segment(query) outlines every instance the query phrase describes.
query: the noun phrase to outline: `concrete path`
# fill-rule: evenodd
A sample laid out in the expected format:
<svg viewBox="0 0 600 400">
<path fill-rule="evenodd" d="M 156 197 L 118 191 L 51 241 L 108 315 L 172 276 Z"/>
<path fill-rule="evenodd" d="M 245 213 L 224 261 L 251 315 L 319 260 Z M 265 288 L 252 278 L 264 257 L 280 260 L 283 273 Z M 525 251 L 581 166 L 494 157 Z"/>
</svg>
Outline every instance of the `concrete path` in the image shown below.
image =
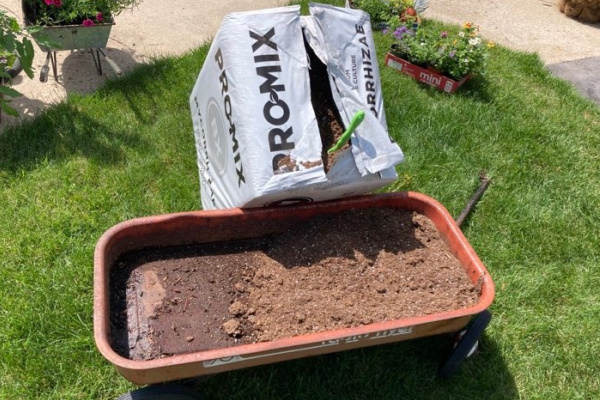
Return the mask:
<svg viewBox="0 0 600 400">
<path fill-rule="evenodd" d="M 555 74 L 573 82 L 584 94 L 600 103 L 600 24 L 584 24 L 566 17 L 557 9 L 556 0 L 431 0 L 424 17 L 455 23 L 473 22 L 479 26 L 484 37 L 511 48 L 529 52 L 537 52 Z M 230 12 L 275 7 L 288 4 L 287 0 L 230 0 L 208 1 L 173 0 L 143 0 L 139 7 L 133 10 L 128 10 L 117 16 L 107 47 L 108 55 L 126 72 L 157 55 L 179 55 L 202 44 L 215 34 L 224 16 Z M 70 93 L 91 93 L 108 77 L 114 77 L 112 70 L 103 62 L 104 76 L 98 76 L 89 51 L 58 52 L 58 82 L 51 74 L 47 83 L 39 82 L 39 73 L 47 55 L 37 48 L 34 64 L 37 74 L 33 81 L 22 74 L 14 80 L 14 86 L 25 96 L 12 102 L 24 118 L 32 117 L 47 105 L 61 101 Z M 22 22 L 21 0 L 0 0 L 0 6 Z M 0 131 L 5 124 L 19 122 L 16 118 L 5 117 L 0 125 Z"/>
<path fill-rule="evenodd" d="M 212 38 L 220 26 L 223 18 L 228 12 L 278 7 L 288 4 L 288 0 L 219 0 L 215 1 L 197 0 L 143 0 L 136 9 L 126 10 L 116 17 L 116 22 L 111 31 L 106 53 L 125 73 L 140 63 L 148 62 L 157 55 L 179 55 L 199 46 Z M 54 80 L 51 68 L 47 83 L 39 82 L 39 74 L 47 55 L 36 46 L 36 55 L 33 63 L 36 73 L 35 79 L 31 80 L 23 73 L 14 79 L 14 88 L 22 93 L 23 97 L 13 100 L 12 104 L 20 113 L 22 118 L 32 117 L 47 105 L 62 101 L 69 93 L 87 94 L 98 88 L 104 79 L 116 77 L 110 67 L 103 60 L 102 64 L 104 75 L 100 76 L 97 72 L 90 51 L 57 51 L 58 81 Z M 0 7 L 23 23 L 21 0 L 0 0 Z M 0 133 L 7 123 L 15 123 L 19 119 L 3 116 L 0 126 Z"/>
<path fill-rule="evenodd" d="M 547 66 L 556 76 L 569 81 L 585 96 L 600 105 L 600 23 L 586 24 L 567 17 L 559 11 L 557 4 L 558 0 L 431 0 L 424 16 L 446 22 L 457 23 L 472 22 L 479 26 L 484 37 L 513 49 L 527 52 L 538 53 Z"/>
</svg>

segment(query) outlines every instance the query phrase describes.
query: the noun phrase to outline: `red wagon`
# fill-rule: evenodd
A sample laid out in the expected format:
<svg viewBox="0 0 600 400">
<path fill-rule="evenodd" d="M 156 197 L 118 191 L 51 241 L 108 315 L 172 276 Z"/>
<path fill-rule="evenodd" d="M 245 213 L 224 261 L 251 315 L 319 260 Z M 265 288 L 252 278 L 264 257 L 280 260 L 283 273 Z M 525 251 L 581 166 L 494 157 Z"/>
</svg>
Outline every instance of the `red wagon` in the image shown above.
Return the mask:
<svg viewBox="0 0 600 400">
<path fill-rule="evenodd" d="M 97 243 L 94 260 L 94 330 L 96 344 L 101 354 L 128 380 L 140 386 L 194 377 L 287 360 L 447 333 L 463 333 L 453 353 L 440 370 L 442 376 L 449 377 L 470 353 L 489 322 L 492 315 L 487 311 L 494 298 L 494 286 L 490 275 L 455 221 L 442 205 L 428 196 L 412 192 L 370 195 L 317 203 L 301 204 L 276 208 L 240 209 L 188 212 L 140 218 L 120 223 L 107 231 Z M 260 237 L 278 232 L 291 221 L 305 221 L 320 215 L 340 213 L 344 210 L 378 208 L 382 207 L 412 211 L 423 215 L 433 222 L 442 238 L 459 261 L 471 282 L 478 285 L 480 292 L 477 304 L 466 308 L 433 314 L 381 322 L 348 328 L 307 334 L 266 342 L 254 343 L 148 360 L 133 360 L 116 353 L 111 342 L 110 305 L 111 292 L 110 271 L 117 259 L 123 254 L 140 249 L 226 241 Z M 135 399 L 149 399 L 158 390 L 163 399 L 193 399 L 193 394 L 184 394 L 178 389 L 151 386 L 137 391 Z"/>
</svg>

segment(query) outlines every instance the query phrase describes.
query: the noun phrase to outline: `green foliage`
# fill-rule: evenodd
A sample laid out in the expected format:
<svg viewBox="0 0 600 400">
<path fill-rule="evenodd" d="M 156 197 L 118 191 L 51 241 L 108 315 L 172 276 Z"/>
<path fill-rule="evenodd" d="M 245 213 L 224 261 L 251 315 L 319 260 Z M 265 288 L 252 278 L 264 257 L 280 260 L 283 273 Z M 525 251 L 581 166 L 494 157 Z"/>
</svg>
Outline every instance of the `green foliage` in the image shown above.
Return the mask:
<svg viewBox="0 0 600 400">
<path fill-rule="evenodd" d="M 440 30 L 434 26 L 425 23 L 420 26 L 415 25 L 411 26 L 401 25 L 393 30 L 391 34 L 395 39 L 391 46 L 391 52 L 412 63 L 420 65 L 430 65 L 441 71 L 445 75 L 458 79 L 470 74 L 484 75 L 489 48 L 493 47 L 493 43 L 484 41 L 479 34 L 477 27 L 470 23 L 465 23 L 459 31 Z"/>
<path fill-rule="evenodd" d="M 19 92 L 11 88 L 13 74 L 17 73 L 17 63 L 31 79 L 33 76 L 33 70 L 32 66 L 34 54 L 34 50 L 32 42 L 27 36 L 15 18 L 7 15 L 4 11 L 0 10 L 0 110 L 10 115 L 17 116 L 18 114 L 16 110 L 10 106 L 10 97 L 18 97 L 22 95 Z"/>
<path fill-rule="evenodd" d="M 390 6 L 387 2 L 380 0 L 353 0 L 353 6 L 362 10 L 366 12 L 370 15 L 371 22 L 375 23 L 384 21 L 388 19 L 390 11 Z"/>
<path fill-rule="evenodd" d="M 420 14 L 428 7 L 428 0 L 355 0 L 351 2 L 353 7 L 361 9 L 369 14 L 373 23 L 392 22 L 396 27 L 398 22 L 409 24 L 420 22 Z"/>
</svg>

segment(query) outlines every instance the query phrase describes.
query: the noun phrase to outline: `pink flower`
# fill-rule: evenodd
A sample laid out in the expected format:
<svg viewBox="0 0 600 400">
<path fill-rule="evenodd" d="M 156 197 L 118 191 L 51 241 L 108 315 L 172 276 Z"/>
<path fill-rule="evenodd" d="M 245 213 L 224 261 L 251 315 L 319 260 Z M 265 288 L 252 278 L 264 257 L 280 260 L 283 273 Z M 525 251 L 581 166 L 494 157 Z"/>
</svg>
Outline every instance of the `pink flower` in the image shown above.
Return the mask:
<svg viewBox="0 0 600 400">
<path fill-rule="evenodd" d="M 45 4 L 49 6 L 54 4 L 54 0 L 44 0 L 44 2 L 47 3 Z"/>
<path fill-rule="evenodd" d="M 93 21 L 92 20 L 88 18 L 89 19 L 84 20 L 83 22 L 83 26 L 88 27 L 95 25 Z"/>
<path fill-rule="evenodd" d="M 96 19 L 98 23 L 102 22 L 103 20 L 103 14 L 100 12 L 99 11 L 96 15 Z"/>
<path fill-rule="evenodd" d="M 54 6 L 58 7 L 62 6 L 62 1 L 60 0 L 54 0 Z"/>
<path fill-rule="evenodd" d="M 45 4 L 49 6 L 54 6 L 58 7 L 62 6 L 62 1 L 60 0 L 44 0 Z"/>
</svg>

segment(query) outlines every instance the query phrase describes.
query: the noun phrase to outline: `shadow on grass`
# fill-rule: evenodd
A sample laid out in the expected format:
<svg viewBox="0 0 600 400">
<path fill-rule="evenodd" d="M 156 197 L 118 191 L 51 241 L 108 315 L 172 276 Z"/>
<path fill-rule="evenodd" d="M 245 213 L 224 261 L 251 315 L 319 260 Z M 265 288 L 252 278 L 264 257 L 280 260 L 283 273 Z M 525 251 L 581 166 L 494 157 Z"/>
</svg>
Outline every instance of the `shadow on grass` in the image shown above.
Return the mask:
<svg viewBox="0 0 600 400">
<path fill-rule="evenodd" d="M 152 63 L 139 66 L 124 78 L 108 81 L 98 92 L 98 96 L 114 96 L 119 95 L 123 97 L 126 103 L 126 107 L 134 113 L 138 122 L 147 125 L 153 125 L 161 114 L 182 114 L 185 118 L 189 117 L 189 96 L 205 58 L 207 50 L 206 45 L 178 58 L 168 57 L 154 59 Z"/>
<path fill-rule="evenodd" d="M 466 360 L 456 374 L 448 380 L 437 377 L 437 370 L 448 354 L 452 342 L 449 336 L 443 335 L 319 356 L 218 374 L 209 379 L 201 378 L 185 382 L 195 387 L 204 399 L 245 399 L 249 398 L 296 399 L 444 399 L 448 398 L 467 399 L 515 399 L 519 397 L 516 385 L 502 357 L 498 345 L 484 334 L 478 353 Z"/>
<path fill-rule="evenodd" d="M 488 104 L 494 102 L 494 96 L 491 92 L 489 82 L 486 77 L 482 76 L 475 76 L 464 84 L 454 95 L 460 96 L 466 98 L 483 103 Z"/>
<path fill-rule="evenodd" d="M 118 129 L 102 123 L 81 112 L 71 104 L 63 102 L 53 107 L 34 120 L 25 122 L 21 125 L 7 128 L 0 137 L 0 171 L 13 174 L 21 170 L 30 170 L 43 162 L 60 162 L 77 156 L 84 157 L 100 165 L 109 165 L 122 163 L 125 159 L 127 148 L 144 148 L 148 142 L 133 131 L 125 129 Z"/>
</svg>

